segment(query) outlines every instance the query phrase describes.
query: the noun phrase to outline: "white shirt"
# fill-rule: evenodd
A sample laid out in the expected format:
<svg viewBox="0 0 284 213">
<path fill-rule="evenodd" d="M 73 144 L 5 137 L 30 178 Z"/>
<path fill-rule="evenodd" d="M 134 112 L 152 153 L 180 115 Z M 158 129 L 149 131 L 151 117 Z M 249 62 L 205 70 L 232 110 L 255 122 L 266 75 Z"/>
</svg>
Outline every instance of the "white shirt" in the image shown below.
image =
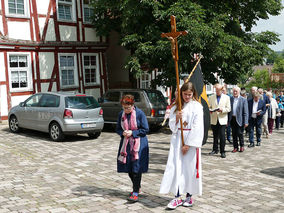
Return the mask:
<svg viewBox="0 0 284 213">
<path fill-rule="evenodd" d="M 257 101 L 257 102 L 253 100 L 253 104 L 252 115 L 253 118 L 256 118 L 257 109 L 258 107 L 258 102 L 260 101 Z"/>
<path fill-rule="evenodd" d="M 238 97 L 234 97 L 233 108 L 233 116 L 236 116 L 237 104 L 238 104 L 239 96 Z"/>
</svg>

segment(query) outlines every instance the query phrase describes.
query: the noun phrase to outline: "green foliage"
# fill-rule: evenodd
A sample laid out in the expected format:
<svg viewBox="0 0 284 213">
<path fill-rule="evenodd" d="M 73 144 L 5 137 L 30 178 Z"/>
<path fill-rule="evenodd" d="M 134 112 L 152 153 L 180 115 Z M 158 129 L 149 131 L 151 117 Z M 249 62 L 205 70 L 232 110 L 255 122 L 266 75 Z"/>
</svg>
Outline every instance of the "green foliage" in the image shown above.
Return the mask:
<svg viewBox="0 0 284 213">
<path fill-rule="evenodd" d="M 255 71 L 251 78 L 250 82 L 244 87 L 248 88 L 252 88 L 250 87 L 255 86 L 263 88 L 268 88 L 270 84 L 270 79 L 268 70 L 264 69 L 263 70 L 259 70 Z"/>
<path fill-rule="evenodd" d="M 239 81 L 243 81 L 251 71 L 253 65 L 261 64 L 270 51 L 268 45 L 274 44 L 279 40 L 277 34 L 270 32 L 254 33 L 250 32 L 252 26 L 260 19 L 267 19 L 269 14 L 274 15 L 278 15 L 282 9 L 281 0 L 263 0 L 253 1 L 241 0 L 237 1 L 205 0 L 131 0 L 96 0 L 93 4 L 96 16 L 93 22 L 95 28 L 98 35 L 107 36 L 114 30 L 120 34 L 120 44 L 130 51 L 131 55 L 127 58 L 125 67 L 131 71 L 135 77 L 139 77 L 142 71 L 141 67 L 146 67 L 150 70 L 158 68 L 162 73 L 154 83 L 167 86 L 175 85 L 174 63 L 171 55 L 170 42 L 166 39 L 161 37 L 161 32 L 170 32 L 170 16 L 175 14 L 177 23 L 177 31 L 188 30 L 188 36 L 183 36 L 178 39 L 179 51 L 179 64 L 180 72 L 187 73 L 191 71 L 195 63 L 193 60 L 194 53 L 201 53 L 204 57 L 202 60 L 202 68 L 205 80 L 214 84 L 216 80 L 213 74 L 216 73 L 228 83 L 236 84 Z"/>
<path fill-rule="evenodd" d="M 284 73 L 284 59 L 281 59 L 279 60 L 275 63 L 274 64 L 272 71 L 274 73 Z"/>
</svg>

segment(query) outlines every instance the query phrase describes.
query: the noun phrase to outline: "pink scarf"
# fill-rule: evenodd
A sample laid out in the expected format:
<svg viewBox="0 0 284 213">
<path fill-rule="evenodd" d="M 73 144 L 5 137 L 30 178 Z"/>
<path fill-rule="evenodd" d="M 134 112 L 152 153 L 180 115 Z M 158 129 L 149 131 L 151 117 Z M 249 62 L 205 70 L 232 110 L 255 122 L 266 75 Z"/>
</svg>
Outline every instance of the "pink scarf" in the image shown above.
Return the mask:
<svg viewBox="0 0 284 213">
<path fill-rule="evenodd" d="M 124 137 L 123 142 L 118 159 L 120 161 L 124 164 L 126 163 L 127 150 L 126 152 L 126 149 L 129 142 L 130 145 L 130 152 L 132 156 L 132 161 L 139 159 L 139 155 L 138 154 L 140 147 L 140 138 L 133 138 L 133 136 L 132 136 L 128 138 L 126 137 Z M 130 122 L 127 119 L 127 115 L 123 112 L 121 120 L 121 126 L 123 130 L 137 130 L 136 112 L 135 107 L 131 113 L 130 120 Z M 130 123 L 130 127 L 129 124 L 129 122 Z"/>
</svg>

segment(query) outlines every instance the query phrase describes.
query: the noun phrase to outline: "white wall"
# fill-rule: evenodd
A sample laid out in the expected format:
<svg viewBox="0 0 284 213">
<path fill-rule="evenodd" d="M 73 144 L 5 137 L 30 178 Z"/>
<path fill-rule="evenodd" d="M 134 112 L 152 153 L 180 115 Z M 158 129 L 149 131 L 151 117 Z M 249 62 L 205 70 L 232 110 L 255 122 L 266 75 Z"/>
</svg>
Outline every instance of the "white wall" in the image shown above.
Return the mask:
<svg viewBox="0 0 284 213">
<path fill-rule="evenodd" d="M 39 14 L 47 14 L 48 10 L 48 8 L 50 0 L 36 0 L 37 8 L 38 15 Z"/>
<path fill-rule="evenodd" d="M 19 22 L 9 21 L 7 22 L 8 26 L 8 30 L 9 38 L 16 39 L 27 40 L 31 40 L 30 30 L 30 26 L 29 22 Z"/>
<path fill-rule="evenodd" d="M 77 41 L 77 34 L 76 27 L 70 26 L 59 25 L 59 27 L 60 37 L 61 41 Z"/>
<path fill-rule="evenodd" d="M 0 81 L 6 81 L 6 77 L 5 73 L 6 73 L 4 61 L 4 53 L 0 52 Z"/>
<path fill-rule="evenodd" d="M 29 96 L 30 98 L 30 95 L 26 95 L 22 96 L 13 96 L 11 97 L 12 107 L 17 105 L 21 102 L 25 101 Z M 7 109 L 7 104 L 6 107 Z"/>
<path fill-rule="evenodd" d="M 56 41 L 55 30 L 54 25 L 54 21 L 53 19 L 49 19 L 48 26 L 45 39 L 47 41 Z M 42 31 L 44 27 L 43 25 L 45 24 L 41 22 L 43 21 L 39 22 L 40 27 L 40 31 L 42 27 Z"/>
<path fill-rule="evenodd" d="M 97 42 L 95 41 L 100 41 L 100 39 L 96 34 L 95 30 L 92 28 L 85 28 L 85 41 L 93 41 Z"/>
<path fill-rule="evenodd" d="M 100 89 L 98 88 L 96 89 L 86 89 L 85 91 L 86 95 L 91 95 L 95 97 L 97 99 L 102 96 L 100 94 Z"/>
<path fill-rule="evenodd" d="M 0 85 L 0 105 L 1 109 L 0 107 L 1 116 L 6 116 L 8 115 L 8 111 L 7 94 L 6 85 Z"/>
<path fill-rule="evenodd" d="M 50 52 L 40 52 L 39 55 L 39 59 L 40 75 L 41 79 L 47 79 L 51 78 L 52 70 L 53 72 L 54 62 L 54 53 Z"/>
</svg>

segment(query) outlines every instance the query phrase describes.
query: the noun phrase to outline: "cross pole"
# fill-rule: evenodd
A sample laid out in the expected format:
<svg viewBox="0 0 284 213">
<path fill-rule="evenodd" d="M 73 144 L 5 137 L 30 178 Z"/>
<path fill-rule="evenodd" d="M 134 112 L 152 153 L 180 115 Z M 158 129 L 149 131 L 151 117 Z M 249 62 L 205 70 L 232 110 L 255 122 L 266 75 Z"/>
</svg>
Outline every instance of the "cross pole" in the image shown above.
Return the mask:
<svg viewBox="0 0 284 213">
<path fill-rule="evenodd" d="M 172 15 L 171 18 L 171 32 L 167 33 L 162 33 L 161 36 L 163 38 L 167 38 L 170 40 L 171 44 L 171 50 L 173 59 L 175 63 L 176 80 L 178 93 L 178 101 L 177 103 L 178 111 L 181 111 L 181 98 L 179 82 L 178 60 L 178 46 L 177 39 L 179 36 L 188 34 L 188 32 L 187 31 L 183 31 L 177 32 L 176 29 L 176 21 L 175 16 Z M 183 127 L 182 118 L 180 118 L 181 137 L 182 139 L 182 146 L 184 146 Z"/>
</svg>

